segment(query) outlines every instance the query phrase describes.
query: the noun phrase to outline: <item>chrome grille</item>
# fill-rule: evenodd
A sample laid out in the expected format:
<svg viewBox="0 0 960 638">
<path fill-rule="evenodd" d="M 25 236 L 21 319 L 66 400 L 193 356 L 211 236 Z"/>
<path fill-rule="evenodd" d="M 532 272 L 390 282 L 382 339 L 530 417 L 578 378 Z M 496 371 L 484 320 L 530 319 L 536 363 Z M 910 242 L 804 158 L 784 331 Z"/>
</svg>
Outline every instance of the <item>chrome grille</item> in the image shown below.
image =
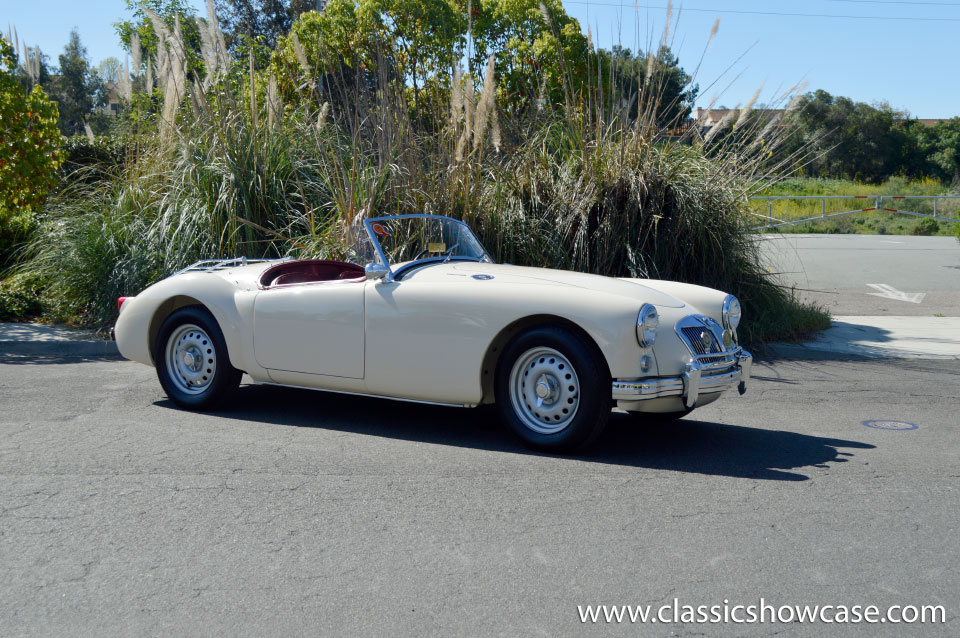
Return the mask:
<svg viewBox="0 0 960 638">
<path fill-rule="evenodd" d="M 701 325 L 702 326 L 691 326 L 681 327 L 680 329 L 685 339 L 692 349 L 694 354 L 699 355 L 714 353 L 719 353 L 723 351 L 719 340 L 713 330 Z M 713 340 L 709 349 L 704 344 L 700 334 L 706 330 L 713 336 Z"/>
<path fill-rule="evenodd" d="M 690 315 L 678 320 L 676 327 L 676 332 L 700 365 L 712 369 L 723 369 L 735 364 L 736 358 L 739 348 L 732 344 L 729 350 L 725 348 L 722 342 L 723 330 L 716 320 L 704 315 Z M 713 336 L 713 341 L 708 351 L 700 336 L 705 330 Z"/>
</svg>

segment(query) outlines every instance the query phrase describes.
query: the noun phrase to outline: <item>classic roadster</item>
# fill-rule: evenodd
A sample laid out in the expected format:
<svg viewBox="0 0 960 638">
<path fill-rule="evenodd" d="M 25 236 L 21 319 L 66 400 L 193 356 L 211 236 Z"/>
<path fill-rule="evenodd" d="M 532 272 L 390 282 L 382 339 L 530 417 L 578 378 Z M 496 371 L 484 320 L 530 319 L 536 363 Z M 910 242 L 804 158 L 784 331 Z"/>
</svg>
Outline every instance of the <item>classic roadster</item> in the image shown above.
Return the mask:
<svg viewBox="0 0 960 638">
<path fill-rule="evenodd" d="M 256 382 L 466 407 L 495 403 L 503 420 L 528 446 L 553 451 L 577 449 L 596 439 L 607 423 L 613 404 L 641 419 L 674 419 L 713 401 L 731 387 L 744 393 L 753 357 L 737 344 L 740 304 L 734 296 L 705 287 L 660 280 L 618 279 L 580 273 L 495 263 L 468 226 L 454 219 L 425 214 L 365 219 L 356 252 L 356 262 L 321 260 L 203 260 L 155 284 L 133 297 L 122 297 L 114 335 L 122 356 L 155 367 L 163 389 L 176 404 L 188 409 L 212 409 L 226 402 L 245 372 Z"/>
</svg>

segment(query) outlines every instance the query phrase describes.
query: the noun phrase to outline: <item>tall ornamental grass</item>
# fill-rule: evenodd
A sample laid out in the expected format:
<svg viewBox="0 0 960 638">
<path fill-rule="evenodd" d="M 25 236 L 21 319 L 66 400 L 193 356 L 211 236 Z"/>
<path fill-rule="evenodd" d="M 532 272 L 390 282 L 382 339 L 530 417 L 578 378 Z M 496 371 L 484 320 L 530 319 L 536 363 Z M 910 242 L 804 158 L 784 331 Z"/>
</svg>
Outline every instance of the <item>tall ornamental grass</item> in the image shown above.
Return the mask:
<svg viewBox="0 0 960 638">
<path fill-rule="evenodd" d="M 826 314 L 798 302 L 791 291 L 775 284 L 761 267 L 745 196 L 784 167 L 764 163 L 787 128 L 743 115 L 723 134 L 704 140 L 694 126 L 679 135 L 667 135 L 676 123 L 656 121 L 658 92 L 627 96 L 613 95 L 597 55 L 596 88 L 565 96 L 562 104 L 536 103 L 525 109 L 500 109 L 492 58 L 481 79 L 453 68 L 444 100 L 411 111 L 406 88 L 387 73 L 392 51 L 376 51 L 381 65 L 360 83 L 347 72 L 327 74 L 320 84 L 307 75 L 317 61 L 256 72 L 250 59 L 229 69 L 219 69 L 217 52 L 204 53 L 215 69 L 213 80 L 157 79 L 171 91 L 156 119 L 144 123 L 123 173 L 109 182 L 75 183 L 47 207 L 45 226 L 22 273 L 45 282 L 44 297 L 59 316 L 102 328 L 116 319 L 115 297 L 131 294 L 195 260 L 215 257 L 348 256 L 352 229 L 364 216 L 425 212 L 455 217 L 469 222 L 498 261 L 619 276 L 677 279 L 736 293 L 745 306 L 744 340 L 755 345 L 771 339 L 797 338 L 825 325 Z M 277 86 L 300 86 L 297 99 L 282 102 Z M 788 103 L 800 92 L 796 88 L 778 98 Z M 166 56 L 165 69 L 177 65 L 177 56 Z M 218 46 L 216 32 L 205 40 Z"/>
</svg>

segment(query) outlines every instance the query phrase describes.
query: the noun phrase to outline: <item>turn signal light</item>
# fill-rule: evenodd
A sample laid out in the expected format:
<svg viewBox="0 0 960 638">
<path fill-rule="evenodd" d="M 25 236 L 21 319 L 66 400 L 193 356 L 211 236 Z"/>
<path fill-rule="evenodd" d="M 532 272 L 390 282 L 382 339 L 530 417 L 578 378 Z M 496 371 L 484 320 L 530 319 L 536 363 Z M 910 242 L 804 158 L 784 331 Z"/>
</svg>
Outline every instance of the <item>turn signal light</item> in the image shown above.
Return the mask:
<svg viewBox="0 0 960 638">
<path fill-rule="evenodd" d="M 124 303 L 129 297 L 122 296 L 118 298 L 118 311 L 121 309 Z"/>
</svg>

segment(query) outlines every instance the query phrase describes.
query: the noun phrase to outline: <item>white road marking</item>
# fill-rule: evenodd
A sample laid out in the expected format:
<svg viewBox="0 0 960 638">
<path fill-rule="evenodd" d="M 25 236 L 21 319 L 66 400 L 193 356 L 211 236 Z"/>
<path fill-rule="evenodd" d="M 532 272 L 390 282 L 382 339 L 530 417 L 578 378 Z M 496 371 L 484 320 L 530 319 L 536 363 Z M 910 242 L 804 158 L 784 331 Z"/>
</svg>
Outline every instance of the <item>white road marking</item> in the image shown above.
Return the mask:
<svg viewBox="0 0 960 638">
<path fill-rule="evenodd" d="M 866 293 L 866 294 L 894 300 L 920 304 L 927 293 L 908 293 L 900 291 L 886 284 L 865 284 L 878 292 Z"/>
</svg>

